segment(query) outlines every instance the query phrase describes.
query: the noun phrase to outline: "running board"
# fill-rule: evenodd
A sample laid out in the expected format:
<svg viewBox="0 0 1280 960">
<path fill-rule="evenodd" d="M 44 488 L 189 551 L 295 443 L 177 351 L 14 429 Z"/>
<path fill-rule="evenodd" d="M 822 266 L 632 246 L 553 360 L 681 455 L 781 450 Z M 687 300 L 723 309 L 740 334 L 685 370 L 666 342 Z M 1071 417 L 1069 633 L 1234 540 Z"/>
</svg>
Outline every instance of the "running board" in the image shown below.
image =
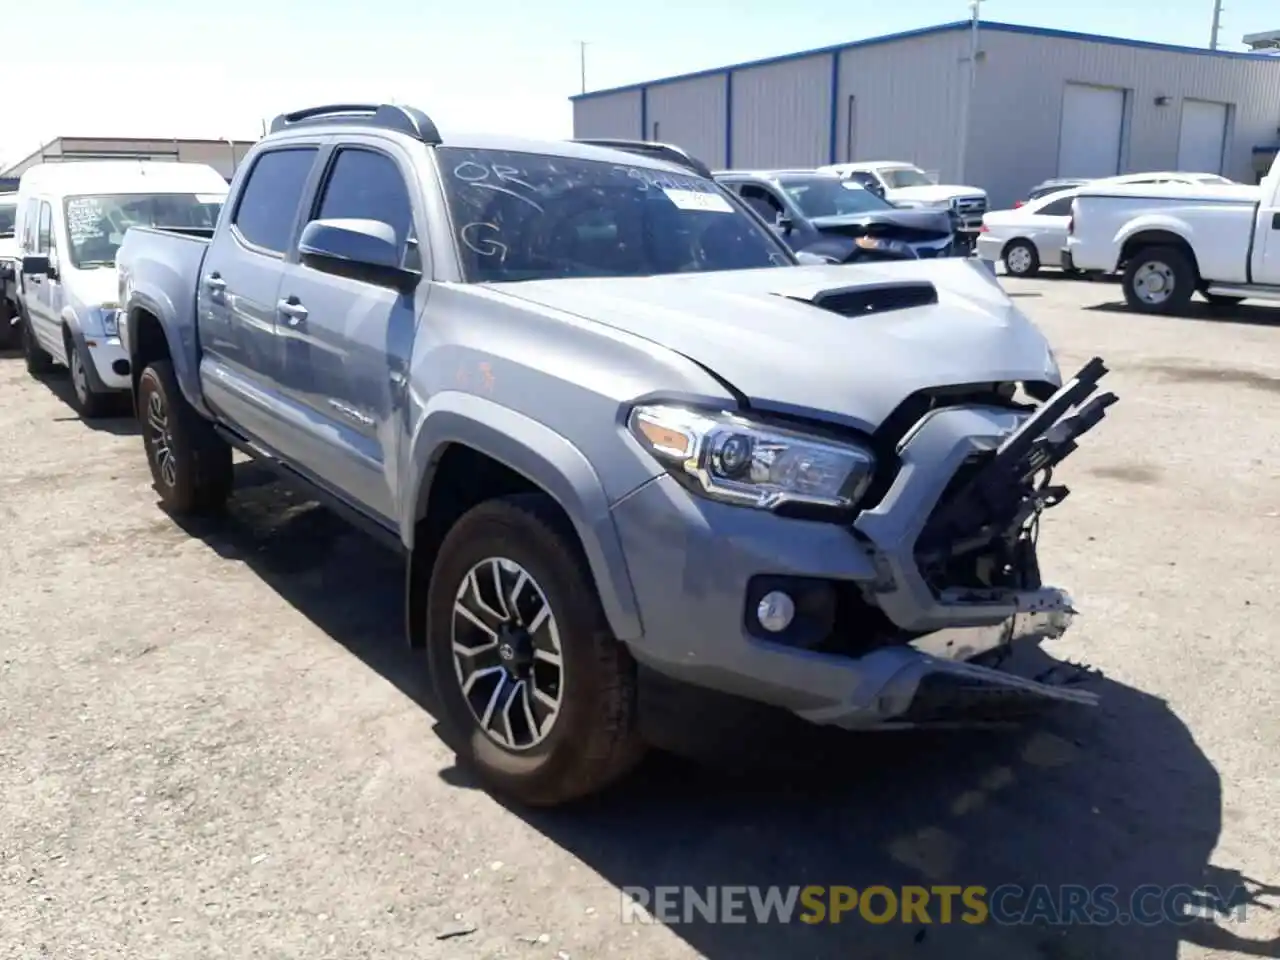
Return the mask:
<svg viewBox="0 0 1280 960">
<path fill-rule="evenodd" d="M 1207 293 L 1215 295 L 1280 301 L 1280 286 L 1270 285 L 1245 285 L 1211 284 L 1207 289 Z"/>
</svg>

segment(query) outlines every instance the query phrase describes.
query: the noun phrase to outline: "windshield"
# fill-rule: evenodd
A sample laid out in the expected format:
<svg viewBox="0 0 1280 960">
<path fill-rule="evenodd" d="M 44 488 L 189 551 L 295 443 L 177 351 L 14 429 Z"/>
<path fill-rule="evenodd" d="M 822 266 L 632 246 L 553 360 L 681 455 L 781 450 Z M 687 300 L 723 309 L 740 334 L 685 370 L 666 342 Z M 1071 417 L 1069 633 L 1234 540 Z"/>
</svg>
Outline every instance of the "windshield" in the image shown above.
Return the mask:
<svg viewBox="0 0 1280 960">
<path fill-rule="evenodd" d="M 838 179 L 813 177 L 801 179 L 788 179 L 781 181 L 781 185 L 807 218 L 832 217 L 892 209 L 892 205 L 857 185 L 850 186 Z"/>
<path fill-rule="evenodd" d="M 496 150 L 443 147 L 436 150 L 465 278 L 470 282 L 498 282 L 577 277 L 637 277 L 677 273 L 747 269 L 793 265 L 795 261 L 784 245 L 747 213 L 715 183 L 699 176 L 666 172 L 643 166 Z"/>
<path fill-rule="evenodd" d="M 117 252 L 129 227 L 140 226 L 187 229 L 194 228 L 211 229 L 215 226 L 218 214 L 225 197 L 221 195 L 171 194 L 125 194 L 121 195 L 70 197 L 65 202 L 66 229 L 69 241 L 69 255 L 72 265 L 79 269 L 114 266 Z"/>
<path fill-rule="evenodd" d="M 920 186 L 931 186 L 935 183 L 924 172 L 912 167 L 903 167 L 901 168 L 882 168 L 879 172 L 881 176 L 886 182 L 890 189 Z"/>
<path fill-rule="evenodd" d="M 15 231 L 16 204 L 0 205 L 0 238 L 13 238 Z"/>
</svg>

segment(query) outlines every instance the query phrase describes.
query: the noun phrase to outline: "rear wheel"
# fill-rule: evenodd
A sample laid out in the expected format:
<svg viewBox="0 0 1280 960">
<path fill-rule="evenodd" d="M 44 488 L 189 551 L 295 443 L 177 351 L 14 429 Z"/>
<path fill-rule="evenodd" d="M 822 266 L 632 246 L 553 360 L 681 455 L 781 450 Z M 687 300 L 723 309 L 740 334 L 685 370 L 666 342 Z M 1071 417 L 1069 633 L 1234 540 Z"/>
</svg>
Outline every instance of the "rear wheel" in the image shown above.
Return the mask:
<svg viewBox="0 0 1280 960">
<path fill-rule="evenodd" d="M 1013 241 L 1006 246 L 1003 255 L 1004 264 L 1007 273 L 1013 276 L 1027 278 L 1035 276 L 1039 272 L 1040 262 L 1038 254 L 1033 244 L 1028 241 L 1019 239 Z"/>
<path fill-rule="evenodd" d="M 555 504 L 542 494 L 522 494 L 488 501 L 471 509 L 455 523 L 440 546 L 427 590 L 427 655 L 445 734 L 461 759 L 491 788 L 529 805 L 553 806 L 597 792 L 630 770 L 643 753 L 635 722 L 635 666 L 625 648 L 610 632 L 579 544 Z"/>
<path fill-rule="evenodd" d="M 1185 309 L 1196 289 L 1198 278 L 1195 263 L 1181 250 L 1175 247 L 1158 246 L 1142 249 L 1129 259 L 1124 270 L 1122 284 L 1126 301 L 1131 310 L 1150 314 L 1175 314 Z"/>
<path fill-rule="evenodd" d="M 233 472 L 231 448 L 191 406 L 182 395 L 170 362 L 162 360 L 151 363 L 142 373 L 138 387 L 138 407 L 147 458 L 156 489 L 166 509 L 176 515 L 215 514 L 224 506 L 232 486 Z"/>
</svg>

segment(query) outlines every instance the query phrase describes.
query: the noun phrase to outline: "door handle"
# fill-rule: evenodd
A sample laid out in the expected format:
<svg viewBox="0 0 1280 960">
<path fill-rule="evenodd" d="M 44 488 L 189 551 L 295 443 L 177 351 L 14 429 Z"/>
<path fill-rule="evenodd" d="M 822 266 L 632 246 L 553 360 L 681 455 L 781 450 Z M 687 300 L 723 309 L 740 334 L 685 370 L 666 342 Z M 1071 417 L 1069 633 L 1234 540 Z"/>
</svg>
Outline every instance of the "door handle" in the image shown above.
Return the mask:
<svg viewBox="0 0 1280 960">
<path fill-rule="evenodd" d="M 289 326 L 296 327 L 307 319 L 308 311 L 295 297 L 285 298 L 277 302 L 277 310 L 288 319 Z"/>
<path fill-rule="evenodd" d="M 227 285 L 225 280 L 221 278 L 218 274 L 214 273 L 206 277 L 204 281 L 204 285 L 210 292 L 219 293 L 225 291 Z"/>
<path fill-rule="evenodd" d="M 1272 224 L 1272 230 L 1280 230 L 1280 212 L 1276 212 L 1278 213 L 1273 213 Z"/>
</svg>

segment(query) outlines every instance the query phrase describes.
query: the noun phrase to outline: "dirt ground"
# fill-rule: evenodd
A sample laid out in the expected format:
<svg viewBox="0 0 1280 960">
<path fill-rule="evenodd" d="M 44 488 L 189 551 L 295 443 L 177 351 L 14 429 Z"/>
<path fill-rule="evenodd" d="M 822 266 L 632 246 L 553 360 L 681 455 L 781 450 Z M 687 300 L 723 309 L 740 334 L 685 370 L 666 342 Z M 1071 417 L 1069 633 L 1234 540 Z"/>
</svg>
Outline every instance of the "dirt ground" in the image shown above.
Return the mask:
<svg viewBox="0 0 1280 960">
<path fill-rule="evenodd" d="M 1005 285 L 1052 339 L 1065 369 L 1101 353 L 1122 401 L 1059 473 L 1074 494 L 1046 523 L 1040 540 L 1048 579 L 1073 589 L 1083 616 L 1049 652 L 1102 669 L 1100 709 L 1069 710 L 1012 733 L 818 737 L 786 751 L 808 761 L 728 773 L 661 756 L 614 794 L 575 812 L 530 814 L 505 807 L 472 785 L 434 733 L 420 660 L 401 643 L 401 561 L 246 465 L 226 522 L 186 531 L 157 508 L 137 435 L 127 420 L 86 425 L 68 407 L 66 378 L 30 379 L 16 356 L 0 360 L 0 958 L 606 958 L 1079 958 L 1083 960 L 1280 956 L 1280 676 L 1274 663 L 1280 635 L 1280 309 L 1246 306 L 1222 318 L 1149 319 L 1118 311 L 1116 286 L 1048 278 Z M 1101 927 L 890 925 L 623 924 L 619 891 L 623 886 L 815 884 L 1100 884 L 1246 888 L 1252 898 L 1243 920 Z"/>
</svg>

